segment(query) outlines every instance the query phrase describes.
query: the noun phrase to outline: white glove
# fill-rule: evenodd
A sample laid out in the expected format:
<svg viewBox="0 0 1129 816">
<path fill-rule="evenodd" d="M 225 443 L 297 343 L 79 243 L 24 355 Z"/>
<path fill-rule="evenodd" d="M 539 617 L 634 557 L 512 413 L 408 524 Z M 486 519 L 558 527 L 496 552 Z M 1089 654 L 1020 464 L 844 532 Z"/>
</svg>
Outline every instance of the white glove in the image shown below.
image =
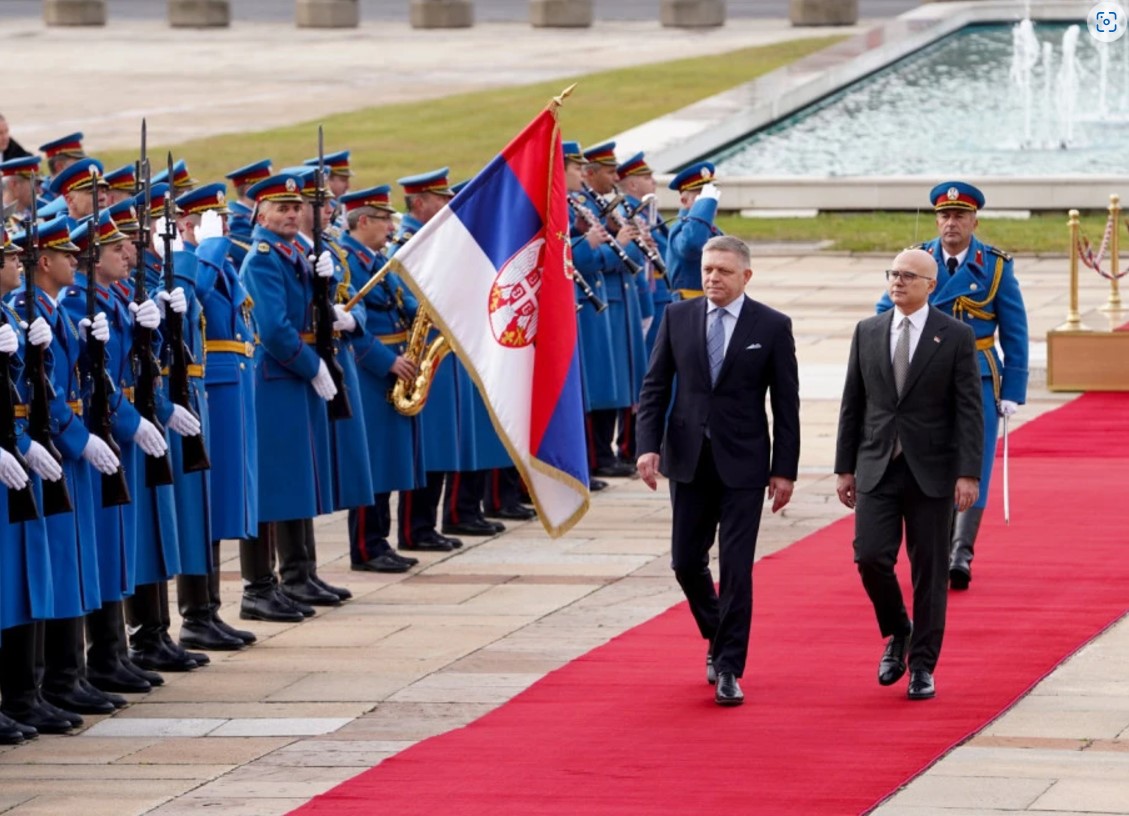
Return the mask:
<svg viewBox="0 0 1129 816">
<path fill-rule="evenodd" d="M 27 329 L 27 341 L 33 345 L 42 348 L 49 347 L 54 338 L 54 333 L 43 317 L 37 317 Z"/>
<path fill-rule="evenodd" d="M 162 318 L 166 316 L 166 304 L 175 314 L 184 314 L 187 309 L 187 303 L 185 294 L 183 288 L 178 286 L 174 288 L 171 292 L 163 290 L 157 293 L 156 298 Z"/>
<path fill-rule="evenodd" d="M 646 337 L 652 325 L 654 320 L 653 316 L 647 317 L 641 319 L 642 328 L 642 332 L 645 338 Z"/>
<path fill-rule="evenodd" d="M 8 354 L 10 355 L 16 353 L 19 347 L 19 342 L 17 334 L 10 324 L 6 323 L 0 326 L 0 353 Z"/>
<path fill-rule="evenodd" d="M 114 474 L 118 469 L 120 464 L 118 458 L 104 441 L 95 435 L 91 434 L 81 456 L 101 473 L 107 475 Z"/>
<path fill-rule="evenodd" d="M 85 317 L 80 320 L 78 324 L 78 328 L 80 336 L 84 341 L 87 339 L 88 333 L 100 342 L 104 343 L 108 342 L 110 335 L 106 314 L 98 311 L 92 323 L 89 317 Z"/>
<path fill-rule="evenodd" d="M 1009 400 L 1000 400 L 999 410 L 1001 415 L 1009 417 L 1017 413 L 1019 406 L 1016 402 Z"/>
<path fill-rule="evenodd" d="M 133 439 L 147 456 L 160 457 L 167 453 L 168 445 L 163 435 L 154 424 L 142 417 L 139 426 L 133 437 Z"/>
<path fill-rule="evenodd" d="M 327 401 L 331 400 L 337 394 L 337 389 L 334 383 L 324 360 L 320 360 L 318 371 L 311 383 L 318 396 Z"/>
<path fill-rule="evenodd" d="M 224 227 L 222 218 L 219 213 L 213 210 L 207 210 L 201 214 L 201 220 L 195 231 L 195 235 L 198 244 L 210 238 L 221 237 L 224 235 Z"/>
<path fill-rule="evenodd" d="M 334 304 L 333 307 L 335 315 L 335 319 L 333 323 L 333 330 L 347 333 L 356 330 L 356 319 L 350 312 L 345 310 L 344 305 L 340 304 Z"/>
<path fill-rule="evenodd" d="M 164 217 L 159 217 L 152 222 L 152 235 L 154 236 L 153 249 L 160 259 L 164 260 L 164 243 L 163 236 L 166 223 Z M 178 232 L 171 245 L 173 252 L 184 250 L 184 244 L 183 239 Z"/>
<path fill-rule="evenodd" d="M 195 436 L 201 434 L 201 424 L 199 420 L 192 412 L 180 405 L 173 404 L 173 412 L 167 423 L 169 429 L 183 437 L 188 436 Z"/>
<path fill-rule="evenodd" d="M 334 265 L 332 255 L 328 250 L 323 250 L 321 254 L 315 261 L 315 257 L 311 254 L 308 258 L 309 262 L 313 265 L 316 273 L 319 277 L 330 278 L 334 277 Z"/>
<path fill-rule="evenodd" d="M 31 440 L 25 459 L 31 469 L 44 480 L 52 482 L 57 481 L 63 477 L 62 465 L 38 442 Z"/>
<path fill-rule="evenodd" d="M 155 329 L 160 325 L 161 319 L 161 311 L 151 298 L 138 305 L 136 302 L 130 302 L 128 307 L 130 311 L 134 316 L 136 322 L 143 327 L 149 329 Z"/>
<path fill-rule="evenodd" d="M 29 478 L 27 473 L 12 454 L 5 450 L 0 448 L 0 483 L 11 489 L 20 490 L 26 486 Z"/>
<path fill-rule="evenodd" d="M 714 183 L 710 182 L 701 187 L 700 198 L 709 200 L 720 201 L 721 191 Z"/>
</svg>

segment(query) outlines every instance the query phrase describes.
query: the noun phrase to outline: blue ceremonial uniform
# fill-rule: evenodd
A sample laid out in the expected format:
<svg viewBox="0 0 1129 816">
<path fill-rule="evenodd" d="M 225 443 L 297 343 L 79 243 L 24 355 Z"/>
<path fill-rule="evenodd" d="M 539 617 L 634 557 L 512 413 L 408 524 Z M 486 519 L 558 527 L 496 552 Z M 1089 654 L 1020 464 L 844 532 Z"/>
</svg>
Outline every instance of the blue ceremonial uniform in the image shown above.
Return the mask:
<svg viewBox="0 0 1129 816">
<path fill-rule="evenodd" d="M 254 537 L 258 529 L 258 447 L 255 405 L 255 354 L 256 334 L 251 300 L 229 256 L 230 239 L 221 237 L 205 239 L 196 247 L 197 269 L 197 290 L 204 312 L 206 366 L 204 373 L 211 435 L 209 440 L 212 537 L 217 540 Z"/>
<path fill-rule="evenodd" d="M 985 507 L 994 460 L 999 422 L 999 400 L 1008 400 L 1021 404 L 1025 402 L 1028 377 L 1028 332 L 1026 311 L 1010 255 L 980 242 L 974 235 L 964 259 L 952 275 L 948 270 L 939 237 L 920 246 L 936 258 L 938 269 L 938 284 L 929 298 L 931 304 L 970 326 L 976 335 L 984 403 L 985 443 L 979 497 L 974 507 Z M 888 295 L 884 294 L 876 306 L 879 313 L 893 307 Z"/>
<path fill-rule="evenodd" d="M 332 471 L 326 402 L 316 395 L 310 382 L 318 374 L 320 359 L 312 344 L 312 323 L 313 273 L 298 246 L 257 224 L 252 231 L 252 249 L 245 258 L 240 274 L 254 303 L 261 343 L 256 350 L 256 398 L 259 451 L 259 495 L 260 523 L 306 519 L 333 510 Z"/>
<path fill-rule="evenodd" d="M 650 299 L 652 320 L 645 337 L 646 358 L 649 360 L 665 309 L 673 299 L 669 275 L 662 275 L 652 264 L 648 263 L 646 269 L 649 274 L 649 281 L 642 277 L 640 283 L 647 286 Z M 655 218 L 657 222 L 650 225 L 650 233 L 655 243 L 658 256 L 665 261 L 668 256 L 669 232 L 667 227 L 656 212 Z M 628 206 L 634 209 L 638 206 L 638 201 L 629 196 L 626 200 Z M 646 213 L 640 213 L 639 217 L 644 218 Z"/>
<path fill-rule="evenodd" d="M 252 209 L 240 201 L 229 202 L 230 214 L 228 218 L 228 237 L 230 241 L 229 254 L 235 269 L 239 269 L 250 248 L 251 234 L 253 227 L 251 219 Z"/>
<path fill-rule="evenodd" d="M 702 248 L 711 237 L 723 234 L 714 224 L 718 202 L 713 198 L 704 198 L 699 195 L 689 208 L 680 208 L 678 219 L 669 229 L 668 247 L 665 259 L 671 286 L 680 300 L 702 296 L 701 265 Z M 683 193 L 699 190 L 713 181 L 715 168 L 711 163 L 702 161 L 691 165 L 676 175 L 668 187 Z"/>
</svg>

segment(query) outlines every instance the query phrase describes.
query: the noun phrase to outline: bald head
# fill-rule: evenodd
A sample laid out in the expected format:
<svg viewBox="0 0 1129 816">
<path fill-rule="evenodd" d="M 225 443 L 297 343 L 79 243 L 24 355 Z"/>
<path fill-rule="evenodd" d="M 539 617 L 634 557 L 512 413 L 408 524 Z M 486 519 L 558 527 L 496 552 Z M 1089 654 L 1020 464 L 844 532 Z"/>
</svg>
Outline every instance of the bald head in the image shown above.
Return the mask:
<svg viewBox="0 0 1129 816">
<path fill-rule="evenodd" d="M 927 303 L 929 295 L 936 287 L 937 264 L 932 255 L 921 249 L 909 249 L 900 253 L 895 257 L 888 276 L 888 293 L 895 306 L 904 314 L 909 315 L 921 308 Z"/>
</svg>

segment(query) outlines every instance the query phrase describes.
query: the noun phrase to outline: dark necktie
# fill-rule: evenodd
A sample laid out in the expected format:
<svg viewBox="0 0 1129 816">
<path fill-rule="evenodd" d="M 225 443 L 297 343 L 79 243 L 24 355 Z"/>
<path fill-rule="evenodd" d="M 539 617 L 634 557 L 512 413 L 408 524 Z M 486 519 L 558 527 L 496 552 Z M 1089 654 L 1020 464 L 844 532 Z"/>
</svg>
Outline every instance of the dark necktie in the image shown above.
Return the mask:
<svg viewBox="0 0 1129 816">
<path fill-rule="evenodd" d="M 893 357 L 893 372 L 896 389 L 899 398 L 901 398 L 909 368 L 910 360 L 910 336 L 911 324 L 908 317 L 903 317 L 899 326 L 900 330 Z M 901 440 L 896 434 L 894 446 L 893 458 L 897 458 L 902 452 Z"/>
<path fill-rule="evenodd" d="M 724 357 L 724 325 L 723 321 L 725 312 L 723 309 L 715 309 L 711 315 L 712 322 L 707 333 L 707 344 L 708 360 L 710 367 L 711 385 L 715 385 Z"/>
<path fill-rule="evenodd" d="M 948 258 L 946 263 L 950 277 L 955 274 L 956 271 L 959 264 L 957 258 L 954 256 Z"/>
</svg>

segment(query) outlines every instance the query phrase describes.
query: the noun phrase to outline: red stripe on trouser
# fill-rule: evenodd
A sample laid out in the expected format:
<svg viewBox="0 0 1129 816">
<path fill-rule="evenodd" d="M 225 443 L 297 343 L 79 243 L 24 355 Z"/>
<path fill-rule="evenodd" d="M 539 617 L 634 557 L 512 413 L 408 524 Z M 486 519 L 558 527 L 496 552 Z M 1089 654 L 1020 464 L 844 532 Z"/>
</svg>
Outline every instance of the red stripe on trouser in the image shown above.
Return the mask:
<svg viewBox="0 0 1129 816">
<path fill-rule="evenodd" d="M 629 453 L 632 445 L 633 423 L 633 414 L 631 408 L 623 409 L 623 411 L 620 416 L 620 442 L 619 451 L 621 458 L 628 458 Z"/>
<path fill-rule="evenodd" d="M 458 510 L 458 495 L 460 483 L 460 473 L 455 470 L 449 483 L 447 500 L 448 506 L 448 516 L 452 524 L 459 524 L 461 521 Z"/>
<path fill-rule="evenodd" d="M 412 536 L 411 518 L 412 514 L 412 490 L 401 492 L 403 511 L 399 520 L 401 528 L 401 541 L 409 547 L 415 545 Z"/>
</svg>

